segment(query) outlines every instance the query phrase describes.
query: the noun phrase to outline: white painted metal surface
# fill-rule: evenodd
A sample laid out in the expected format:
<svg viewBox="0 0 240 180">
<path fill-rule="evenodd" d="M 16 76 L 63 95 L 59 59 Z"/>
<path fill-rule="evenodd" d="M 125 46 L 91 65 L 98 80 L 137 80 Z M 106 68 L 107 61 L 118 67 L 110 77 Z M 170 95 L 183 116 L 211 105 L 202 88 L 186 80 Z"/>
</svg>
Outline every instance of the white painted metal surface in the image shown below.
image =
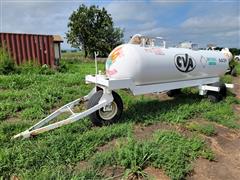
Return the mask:
<svg viewBox="0 0 240 180">
<path fill-rule="evenodd" d="M 130 79 L 119 79 L 121 80 L 109 79 L 107 76 L 103 75 L 99 75 L 95 76 L 91 75 L 87 75 L 85 78 L 86 83 L 88 84 L 92 83 L 97 85 L 106 87 L 111 90 L 122 89 L 132 89 L 134 86 L 134 84 L 132 80 Z"/>
<path fill-rule="evenodd" d="M 131 44 L 124 44 L 120 46 L 115 48 L 110 54 L 106 62 L 106 73 L 109 78 L 118 80 L 123 79 L 131 79 L 135 85 L 139 85 L 154 84 L 158 83 L 178 81 L 209 78 L 214 77 L 222 75 L 225 73 L 228 67 L 228 63 L 231 57 L 231 53 L 225 49 L 223 51 L 205 50 L 195 50 L 183 48 L 166 48 L 152 45 L 152 41 L 146 42 L 145 45 L 137 39 L 136 42 L 132 42 Z"/>
<path fill-rule="evenodd" d="M 86 82 L 89 83 L 97 84 L 99 86 L 105 87 L 112 90 L 117 89 L 130 89 L 133 94 L 136 95 L 146 94 L 148 93 L 161 92 L 169 90 L 178 89 L 188 87 L 196 87 L 203 86 L 205 89 L 202 90 L 209 90 L 216 91 L 216 87 L 210 86 L 205 86 L 208 84 L 214 83 L 219 81 L 219 78 L 217 77 L 208 78 L 200 79 L 186 80 L 180 81 L 166 82 L 155 84 L 139 85 L 135 85 L 133 81 L 129 79 L 115 80 L 103 75 L 97 75 L 97 79 L 95 76 L 89 75 L 87 76 L 86 77 Z M 212 87 L 211 89 L 208 88 Z"/>
<path fill-rule="evenodd" d="M 226 84 L 228 83 L 225 84 L 227 88 L 233 89 L 234 87 L 234 85 L 232 84 Z"/>
<path fill-rule="evenodd" d="M 83 98 L 80 98 L 65 105 L 54 112 L 27 130 L 16 135 L 12 138 L 20 138 L 20 137 L 24 139 L 33 136 L 37 135 L 44 132 L 49 131 L 74 122 L 79 120 L 100 109 L 104 107 L 113 101 L 113 97 L 111 93 L 112 92 L 105 92 L 97 105 L 83 112 L 79 113 L 74 113 L 72 108 L 76 105 L 78 105 L 81 101 L 85 101 L 89 99 L 95 91 L 95 87 L 88 95 Z M 67 119 L 44 126 L 45 125 L 52 120 L 57 117 L 64 112 L 69 112 L 72 114 Z"/>
</svg>

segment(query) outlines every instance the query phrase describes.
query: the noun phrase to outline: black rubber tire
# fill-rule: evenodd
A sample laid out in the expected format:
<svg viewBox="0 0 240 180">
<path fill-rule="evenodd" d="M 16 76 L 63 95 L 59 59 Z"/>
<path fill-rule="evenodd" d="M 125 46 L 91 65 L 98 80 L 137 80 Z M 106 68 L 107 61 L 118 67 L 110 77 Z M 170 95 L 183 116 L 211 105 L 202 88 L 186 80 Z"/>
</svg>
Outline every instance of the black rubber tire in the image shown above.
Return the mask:
<svg viewBox="0 0 240 180">
<path fill-rule="evenodd" d="M 212 91 L 208 91 L 207 93 L 207 97 L 211 102 L 216 103 L 222 100 L 222 96 L 217 92 Z"/>
<path fill-rule="evenodd" d="M 181 90 L 182 89 L 172 89 L 174 90 L 170 90 L 165 93 L 170 97 L 174 97 L 180 94 Z"/>
<path fill-rule="evenodd" d="M 226 97 L 227 93 L 227 88 L 225 84 L 221 82 L 215 82 L 217 83 L 213 83 L 212 86 L 215 86 L 220 88 L 220 91 L 218 92 L 222 97 Z"/>
<path fill-rule="evenodd" d="M 123 110 L 123 103 L 121 98 L 116 92 L 112 91 L 112 93 L 114 100 L 112 100 L 116 103 L 117 107 L 117 112 L 115 116 L 111 119 L 107 120 L 101 118 L 99 114 L 99 111 L 101 110 L 98 110 L 89 115 L 90 118 L 93 124 L 97 126 L 107 125 L 118 122 L 120 120 Z M 92 95 L 93 96 L 89 99 L 87 107 L 88 109 L 96 105 L 97 105 L 103 94 L 103 92 L 104 91 L 100 90 L 98 91 Z"/>
<path fill-rule="evenodd" d="M 237 71 L 235 67 L 231 70 L 231 75 L 235 77 L 237 76 Z"/>
</svg>

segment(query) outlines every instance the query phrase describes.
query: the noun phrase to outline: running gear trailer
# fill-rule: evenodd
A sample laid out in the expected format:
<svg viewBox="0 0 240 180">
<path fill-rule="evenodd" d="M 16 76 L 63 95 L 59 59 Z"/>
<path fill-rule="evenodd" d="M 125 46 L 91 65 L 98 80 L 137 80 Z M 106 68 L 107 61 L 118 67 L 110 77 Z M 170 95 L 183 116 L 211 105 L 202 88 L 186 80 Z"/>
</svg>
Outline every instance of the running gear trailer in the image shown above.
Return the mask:
<svg viewBox="0 0 240 180">
<path fill-rule="evenodd" d="M 210 100 L 215 101 L 221 100 L 226 94 L 226 88 L 233 88 L 233 84 L 226 84 L 220 83 L 219 76 L 224 74 L 228 67 L 228 63 L 232 57 L 230 52 L 226 49 L 222 51 L 202 50 L 195 50 L 183 48 L 166 48 L 163 41 L 163 47 L 154 45 L 154 41 L 150 38 L 139 35 L 135 35 L 128 44 L 121 45 L 113 50 L 110 54 L 106 62 L 106 75 L 97 74 L 97 54 L 95 53 L 96 75 L 87 75 L 85 78 L 86 83 L 95 85 L 88 95 L 73 101 L 65 105 L 25 131 L 14 136 L 13 138 L 28 138 L 53 129 L 72 123 L 89 116 L 93 124 L 100 126 L 114 123 L 120 120 L 123 109 L 123 103 L 119 95 L 114 91 L 120 89 L 127 89 L 131 91 L 133 95 L 139 95 L 151 93 L 167 92 L 169 96 L 172 95 L 182 88 L 191 87 L 198 87 L 200 95 L 207 95 Z M 74 107 L 88 100 L 87 110 L 83 112 L 79 113 L 74 112 Z M 64 120 L 48 124 L 65 112 L 70 112 L 69 117 Z"/>
</svg>

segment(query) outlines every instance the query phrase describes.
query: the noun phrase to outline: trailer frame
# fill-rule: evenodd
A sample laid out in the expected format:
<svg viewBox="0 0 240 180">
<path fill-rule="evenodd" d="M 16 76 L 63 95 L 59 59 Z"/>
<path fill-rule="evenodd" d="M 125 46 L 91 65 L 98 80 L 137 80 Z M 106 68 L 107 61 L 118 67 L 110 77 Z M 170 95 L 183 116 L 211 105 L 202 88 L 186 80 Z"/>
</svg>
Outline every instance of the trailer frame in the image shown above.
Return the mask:
<svg viewBox="0 0 240 180">
<path fill-rule="evenodd" d="M 24 139 L 30 137 L 35 136 L 41 133 L 78 121 L 86 117 L 92 113 L 101 109 L 102 107 L 104 111 L 111 111 L 111 106 L 109 106 L 113 100 L 112 91 L 120 89 L 129 89 L 133 95 L 139 95 L 151 93 L 157 93 L 177 89 L 189 87 L 197 87 L 199 90 L 199 95 L 205 95 L 209 91 L 219 92 L 220 88 L 215 86 L 209 85 L 219 81 L 219 77 L 214 77 L 198 79 L 186 80 L 177 81 L 169 82 L 164 82 L 155 84 L 141 85 L 135 85 L 131 79 L 120 79 L 122 80 L 110 79 L 104 75 L 99 74 L 97 75 L 88 75 L 84 78 L 87 84 L 95 84 L 95 86 L 86 96 L 77 99 L 63 106 L 52 113 L 48 116 L 37 123 L 25 131 L 18 134 L 12 138 L 18 138 L 20 137 Z M 98 103 L 98 104 L 85 111 L 76 114 L 73 110 L 74 106 L 78 105 L 83 102 L 88 101 L 91 97 L 99 89 L 103 89 L 103 94 Z M 45 125 L 60 115 L 66 112 L 70 112 L 69 118 L 47 125 Z M 233 84 L 224 84 L 228 88 L 233 88 Z"/>
</svg>

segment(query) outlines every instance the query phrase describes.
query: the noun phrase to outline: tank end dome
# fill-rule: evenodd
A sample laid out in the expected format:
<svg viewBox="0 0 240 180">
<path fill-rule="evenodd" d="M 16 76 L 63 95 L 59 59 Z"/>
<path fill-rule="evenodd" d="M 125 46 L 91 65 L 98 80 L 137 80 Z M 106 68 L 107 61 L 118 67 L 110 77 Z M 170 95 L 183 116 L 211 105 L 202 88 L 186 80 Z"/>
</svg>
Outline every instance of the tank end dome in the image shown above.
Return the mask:
<svg viewBox="0 0 240 180">
<path fill-rule="evenodd" d="M 112 51 L 109 55 L 106 61 L 105 65 L 106 71 L 106 75 L 110 77 L 111 76 L 117 73 L 117 69 L 113 68 L 112 65 L 122 58 L 124 56 L 123 51 L 123 45 L 121 45 L 119 46 L 112 50 Z"/>
</svg>

